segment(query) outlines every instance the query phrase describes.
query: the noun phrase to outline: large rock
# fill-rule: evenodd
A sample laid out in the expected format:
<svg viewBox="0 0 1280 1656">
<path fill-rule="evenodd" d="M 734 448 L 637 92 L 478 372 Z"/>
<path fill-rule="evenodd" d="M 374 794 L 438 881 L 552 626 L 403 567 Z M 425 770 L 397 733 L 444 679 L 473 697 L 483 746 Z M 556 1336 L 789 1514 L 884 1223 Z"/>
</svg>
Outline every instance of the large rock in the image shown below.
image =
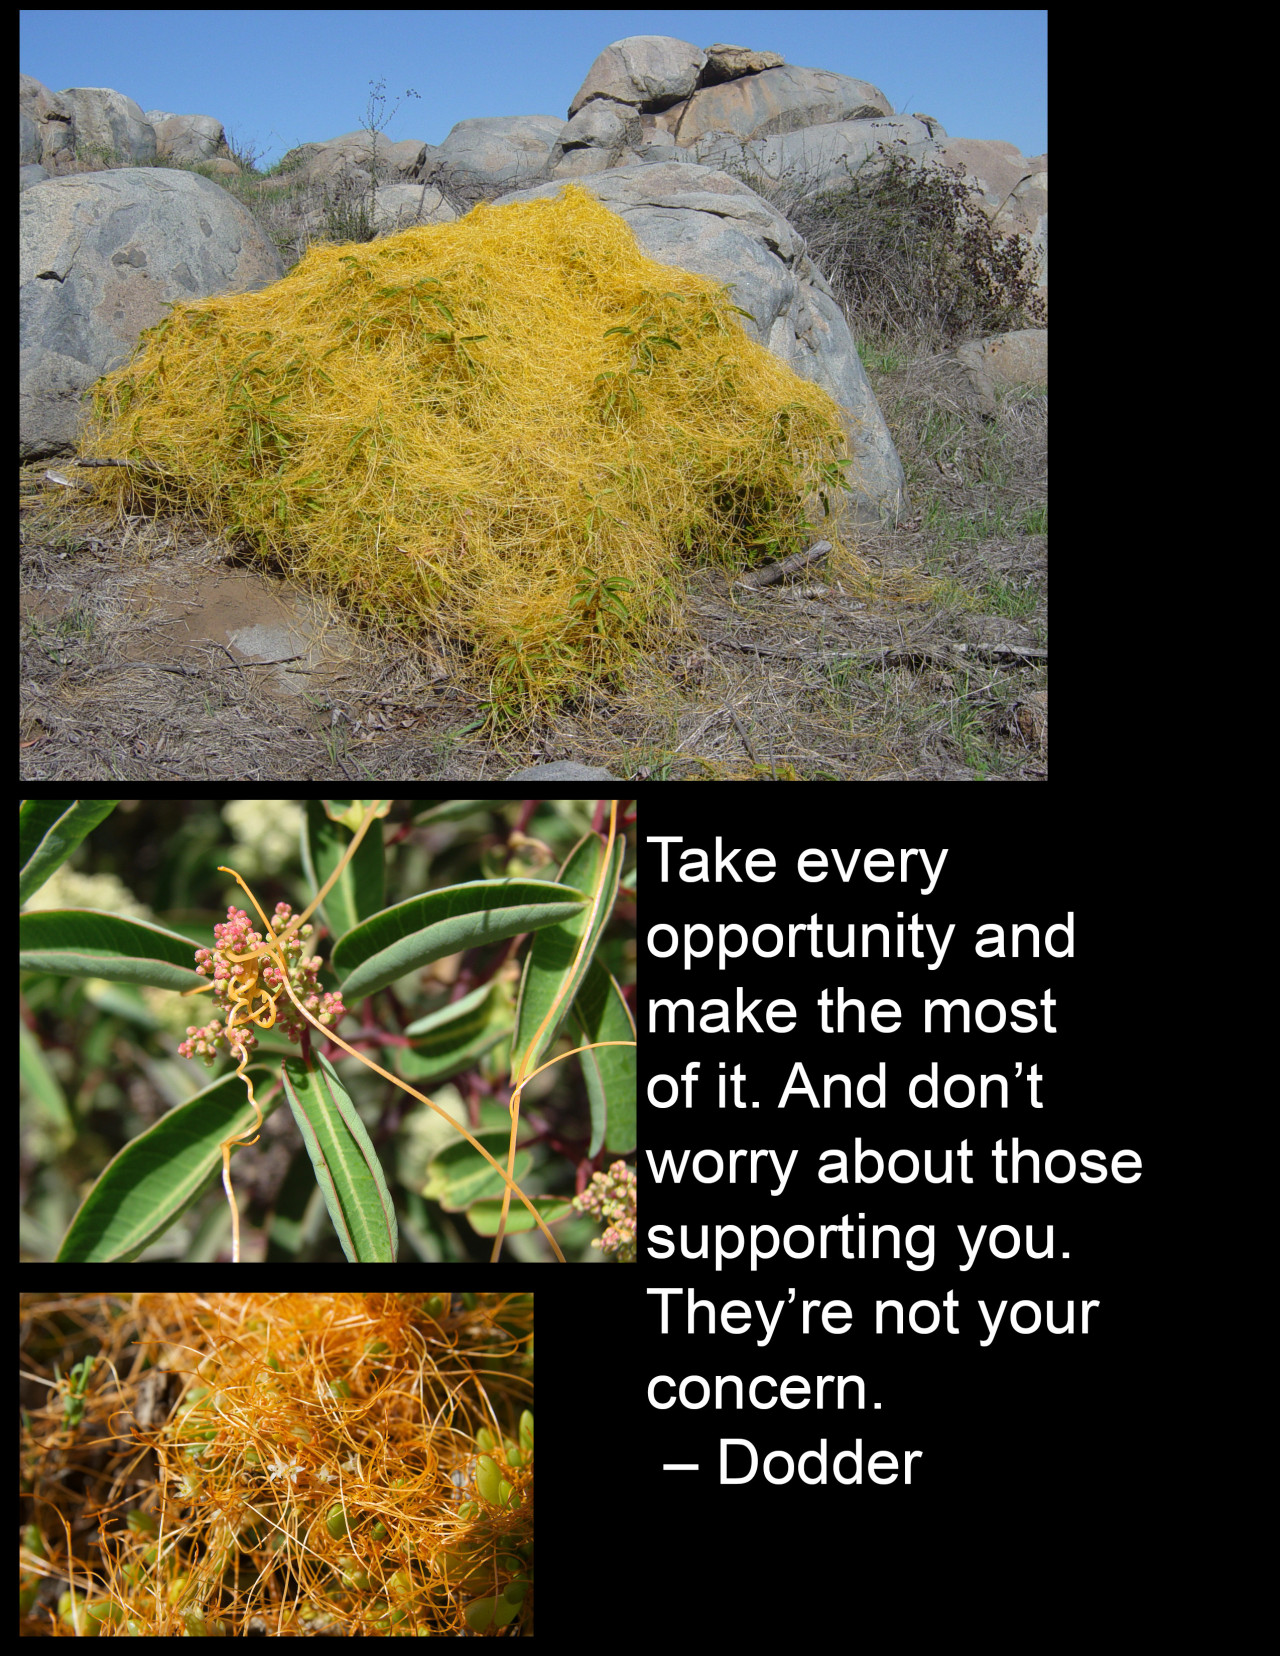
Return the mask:
<svg viewBox="0 0 1280 1656">
<path fill-rule="evenodd" d="M 1047 329 L 1030 329 L 1009 332 L 974 342 L 981 355 L 982 369 L 994 384 L 1004 386 L 1047 387 Z"/>
<path fill-rule="evenodd" d="M 372 214 L 377 235 L 393 234 L 416 225 L 428 225 L 454 221 L 460 215 L 437 187 L 425 181 L 421 183 L 385 185 L 379 188 L 373 199 Z"/>
<path fill-rule="evenodd" d="M 145 120 L 152 125 L 156 137 L 157 155 L 181 163 L 192 163 L 231 159 L 222 123 L 212 117 L 200 115 L 183 115 L 153 110 L 145 112 Z"/>
<path fill-rule="evenodd" d="M 71 109 L 77 155 L 82 160 L 95 160 L 104 166 L 126 166 L 154 161 L 157 154 L 156 133 L 141 109 L 132 99 L 113 90 L 102 88 L 68 88 L 59 95 Z"/>
<path fill-rule="evenodd" d="M 542 171 L 565 123 L 548 114 L 510 117 L 481 117 L 456 122 L 441 145 L 435 148 L 429 161 L 465 183 L 477 180 L 513 184 Z"/>
<path fill-rule="evenodd" d="M 640 117 L 630 105 L 598 98 L 583 106 L 562 129 L 550 157 L 551 170 L 559 177 L 567 178 L 607 170 L 629 159 L 627 151 L 638 151 L 645 140 Z"/>
<path fill-rule="evenodd" d="M 706 49 L 706 61 L 700 77 L 700 84 L 706 86 L 785 65 L 785 59 L 776 53 L 755 51 L 729 44 L 714 44 Z"/>
<path fill-rule="evenodd" d="M 654 112 L 655 125 L 686 146 L 711 133 L 728 133 L 745 140 L 827 123 L 893 115 L 892 105 L 883 92 L 867 82 L 830 72 L 788 65 L 701 88 L 685 101 Z"/>
<path fill-rule="evenodd" d="M 863 122 L 893 115 L 892 105 L 876 86 L 850 77 L 787 65 L 778 54 L 719 44 L 702 51 L 689 42 L 662 36 L 634 36 L 614 43 L 598 56 L 570 105 L 568 125 L 561 129 L 547 163 L 556 177 L 582 177 L 634 161 L 653 163 L 684 157 L 715 166 L 747 158 L 752 145 L 776 135 L 840 122 Z M 928 141 L 927 128 L 910 122 L 916 135 Z"/>
<path fill-rule="evenodd" d="M 280 170 L 312 180 L 331 182 L 341 180 L 365 186 L 372 184 L 375 169 L 380 182 L 404 182 L 418 176 L 433 148 L 415 140 L 393 142 L 375 131 L 360 129 L 322 142 L 308 143 L 288 152 L 282 161 Z"/>
<path fill-rule="evenodd" d="M 684 102 L 696 91 L 707 56 L 691 43 L 668 37 L 643 35 L 625 38 L 610 45 L 597 57 L 569 107 L 570 119 L 591 100 L 604 99 L 653 112 Z"/>
<path fill-rule="evenodd" d="M 279 255 L 249 213 L 218 185 L 198 175 L 175 170 L 125 169 L 45 180 L 20 196 L 20 459 L 33 460 L 74 453 L 82 413 L 80 397 L 98 377 L 124 363 L 142 331 L 163 319 L 171 302 L 253 289 L 277 280 L 283 273 Z"/>
<path fill-rule="evenodd" d="M 949 349 L 928 356 L 915 358 L 891 376 L 900 390 L 910 387 L 916 395 L 937 396 L 943 412 L 958 409 L 992 423 L 1000 418 L 1000 400 L 996 390 L 1014 387 L 1047 390 L 1047 329 L 1020 330 L 966 340 Z"/>
<path fill-rule="evenodd" d="M 803 378 L 824 387 L 845 410 L 856 485 L 849 507 L 854 521 L 877 522 L 896 517 L 904 503 L 903 471 L 845 321 L 825 279 L 808 257 L 803 241 L 782 216 L 745 186 L 724 173 L 691 163 L 623 167 L 594 175 L 584 184 L 605 206 L 625 219 L 645 253 L 658 261 L 732 284 L 734 302 L 752 314 L 742 322 L 748 333 L 775 353 Z M 557 194 L 564 186 L 557 182 L 504 195 L 497 204 Z"/>
<path fill-rule="evenodd" d="M 880 165 L 881 150 L 924 160 L 937 150 L 927 126 L 916 117 L 891 115 L 824 123 L 746 140 L 717 133 L 697 139 L 691 147 L 692 156 L 704 164 L 740 170 L 775 181 L 793 180 L 815 191 L 833 190 L 870 166 Z"/>
<path fill-rule="evenodd" d="M 32 76 L 19 74 L 20 115 L 20 168 L 40 167 L 46 177 L 67 171 L 74 161 L 75 135 L 72 108 L 64 97 L 50 90 Z"/>
<path fill-rule="evenodd" d="M 221 122 L 210 116 L 176 114 L 155 110 L 144 113 L 132 99 L 108 88 L 74 88 L 55 94 L 33 77 L 20 74 L 20 168 L 41 168 L 39 178 L 29 173 L 28 182 L 65 174 L 79 166 L 128 166 L 162 159 L 184 164 L 207 161 L 236 172 Z"/>
</svg>

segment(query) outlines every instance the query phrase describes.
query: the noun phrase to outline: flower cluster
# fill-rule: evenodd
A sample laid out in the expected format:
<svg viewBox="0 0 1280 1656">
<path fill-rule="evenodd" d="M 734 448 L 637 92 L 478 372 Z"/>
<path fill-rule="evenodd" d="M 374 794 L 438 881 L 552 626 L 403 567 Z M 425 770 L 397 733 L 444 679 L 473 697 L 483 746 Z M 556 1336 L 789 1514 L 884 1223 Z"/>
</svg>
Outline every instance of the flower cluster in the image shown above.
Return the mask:
<svg viewBox="0 0 1280 1656">
<path fill-rule="evenodd" d="M 239 1060 L 257 1047 L 255 1029 L 279 1026 L 288 1039 L 298 1042 L 307 1026 L 284 989 L 284 979 L 273 954 L 263 951 L 264 937 L 253 928 L 246 913 L 232 906 L 226 922 L 214 926 L 215 948 L 196 950 L 196 972 L 213 977 L 215 1000 L 228 1015 L 226 1028 L 218 1017 L 202 1028 L 187 1026 L 188 1039 L 177 1049 L 182 1057 L 198 1057 L 210 1065 L 224 1046 Z M 279 945 L 287 963 L 289 982 L 302 1005 L 322 1024 L 334 1027 L 346 1013 L 340 993 L 320 992 L 317 977 L 321 958 L 307 956 L 306 943 L 314 931 L 309 924 L 298 929 Z M 270 923 L 275 935 L 286 929 L 292 914 L 289 904 L 279 902 Z"/>
<path fill-rule="evenodd" d="M 634 1170 L 618 1159 L 606 1172 L 597 1172 L 581 1195 L 575 1198 L 573 1205 L 577 1210 L 609 1222 L 602 1237 L 593 1241 L 592 1246 L 600 1248 L 617 1262 L 635 1262 L 637 1230 L 636 1215 L 636 1178 Z"/>
</svg>

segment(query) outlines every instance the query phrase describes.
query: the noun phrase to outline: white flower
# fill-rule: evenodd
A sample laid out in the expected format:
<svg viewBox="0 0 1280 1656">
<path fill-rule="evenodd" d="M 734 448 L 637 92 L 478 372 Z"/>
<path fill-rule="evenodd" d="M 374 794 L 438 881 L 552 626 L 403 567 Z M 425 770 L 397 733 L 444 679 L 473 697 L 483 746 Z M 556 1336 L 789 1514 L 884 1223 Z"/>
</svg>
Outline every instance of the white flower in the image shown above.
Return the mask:
<svg viewBox="0 0 1280 1656">
<path fill-rule="evenodd" d="M 296 1483 L 299 1472 L 302 1468 L 295 1462 L 288 1465 L 278 1461 L 273 1464 L 269 1474 L 271 1478 L 283 1477 L 290 1483 Z"/>
<path fill-rule="evenodd" d="M 25 905 L 28 910 L 71 908 L 91 908 L 142 920 L 152 920 L 152 911 L 135 897 L 115 874 L 88 875 L 63 864 Z"/>
<path fill-rule="evenodd" d="M 292 801 L 229 800 L 223 807 L 222 815 L 238 842 L 237 852 L 241 868 L 251 874 L 277 870 L 297 852 L 303 817 L 303 807 Z"/>
</svg>

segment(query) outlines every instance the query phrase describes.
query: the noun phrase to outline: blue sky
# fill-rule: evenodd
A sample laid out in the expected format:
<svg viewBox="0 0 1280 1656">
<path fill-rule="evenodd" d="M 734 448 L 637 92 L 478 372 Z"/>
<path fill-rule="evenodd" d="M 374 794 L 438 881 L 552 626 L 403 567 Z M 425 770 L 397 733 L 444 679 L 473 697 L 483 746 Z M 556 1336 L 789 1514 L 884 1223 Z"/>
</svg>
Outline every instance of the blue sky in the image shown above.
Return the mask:
<svg viewBox="0 0 1280 1656">
<path fill-rule="evenodd" d="M 108 87 L 129 96 L 143 108 L 217 117 L 240 148 L 250 144 L 265 166 L 299 143 L 329 138 L 364 126 L 371 82 L 386 79 L 386 111 L 401 107 L 384 129 L 391 138 L 440 143 L 457 120 L 479 116 L 543 114 L 563 116 L 596 55 L 613 41 L 635 34 L 671 35 L 701 47 L 720 42 L 779 52 L 789 63 L 846 74 L 876 84 L 899 110 L 932 114 L 952 136 L 1007 140 L 1029 157 L 1047 150 L 1047 11 L 668 10 L 572 11 L 58 11 L 21 11 L 20 68 L 54 90 L 77 86 Z"/>
</svg>

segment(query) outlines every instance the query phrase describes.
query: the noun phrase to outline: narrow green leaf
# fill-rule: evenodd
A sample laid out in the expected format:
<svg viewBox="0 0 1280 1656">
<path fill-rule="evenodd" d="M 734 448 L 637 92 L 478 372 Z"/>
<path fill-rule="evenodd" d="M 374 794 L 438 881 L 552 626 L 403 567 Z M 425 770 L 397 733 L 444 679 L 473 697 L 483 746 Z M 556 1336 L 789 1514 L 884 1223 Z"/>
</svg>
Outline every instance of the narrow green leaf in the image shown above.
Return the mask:
<svg viewBox="0 0 1280 1656">
<path fill-rule="evenodd" d="M 583 910 L 588 901 L 581 891 L 550 882 L 511 879 L 469 882 L 422 895 L 379 912 L 337 941 L 331 960 L 348 1002 L 366 996 L 427 964 L 448 955 L 555 924 Z"/>
<path fill-rule="evenodd" d="M 58 1253 L 58 1262 L 124 1261 L 134 1259 L 155 1240 L 221 1176 L 221 1141 L 251 1128 L 255 1118 L 243 1080 L 230 1071 L 124 1146 L 104 1170 L 74 1217 Z M 278 1105 L 279 1093 L 263 1100 L 263 1085 L 269 1071 L 252 1065 L 247 1073 L 253 1076 L 264 1119 Z"/>
<path fill-rule="evenodd" d="M 31 911 L 19 916 L 20 965 L 23 969 L 92 977 L 185 991 L 211 981 L 194 970 L 195 941 L 151 923 L 91 909 Z"/>
<path fill-rule="evenodd" d="M 51 1149 L 59 1152 L 68 1148 L 75 1138 L 75 1126 L 65 1094 L 36 1037 L 20 1018 L 18 1036 L 21 1090 L 31 1102 L 30 1124 L 35 1125 L 40 1136 L 47 1139 Z M 27 1112 L 24 1108 L 24 1122 L 28 1121 Z"/>
<path fill-rule="evenodd" d="M 636 1047 L 632 1045 L 597 1045 L 579 1055 L 590 1103 L 592 1131 L 588 1154 L 594 1157 L 604 1142 L 610 1151 L 623 1156 L 636 1148 Z M 636 1041 L 634 1022 L 618 984 L 597 962 L 593 962 L 574 1004 L 574 1020 L 581 1044 Z"/>
<path fill-rule="evenodd" d="M 479 1156 L 466 1140 L 456 1138 L 432 1157 L 422 1191 L 426 1198 L 437 1201 L 448 1211 L 466 1211 L 474 1201 L 487 1198 L 500 1200 L 506 1185 L 499 1174 Z M 509 1142 L 509 1125 L 490 1125 L 476 1130 L 472 1136 L 501 1164 L 505 1165 Z M 531 1164 L 531 1156 L 527 1150 L 519 1150 L 512 1177 L 520 1185 Z M 527 1213 L 522 1204 L 513 1197 L 511 1206 Z"/>
<path fill-rule="evenodd" d="M 575 972 L 570 973 L 590 910 L 589 906 L 538 933 L 528 953 L 521 982 L 512 1051 L 512 1074 L 519 1078 L 537 1067 L 568 1013 L 593 957 L 595 946 L 612 909 L 625 847 L 622 835 L 615 839 L 590 939 Z M 572 849 L 558 877 L 562 884 L 593 893 L 599 880 L 605 848 L 598 834 L 590 832 Z M 539 1037 L 537 1032 L 554 1005 L 556 1012 Z"/>
<path fill-rule="evenodd" d="M 486 1200 L 473 1203 L 467 1210 L 467 1220 L 478 1235 L 491 1237 L 496 1235 L 501 1215 L 501 1200 Z M 573 1213 L 572 1202 L 562 1197 L 532 1196 L 531 1200 L 545 1223 L 552 1224 Z M 507 1234 L 532 1231 L 536 1228 L 533 1218 L 524 1207 L 513 1199 L 509 1209 L 505 1230 Z"/>
<path fill-rule="evenodd" d="M 412 819 L 414 827 L 458 820 L 493 808 L 493 800 L 452 800 L 430 805 L 416 802 Z"/>
<path fill-rule="evenodd" d="M 456 1074 L 472 1065 L 511 1031 L 513 1012 L 510 994 L 503 984 L 489 982 L 460 999 L 407 1026 L 405 1034 L 413 1040 L 413 1047 L 398 1051 L 398 1070 L 404 1079 L 420 1085 Z"/>
<path fill-rule="evenodd" d="M 28 799 L 21 802 L 19 817 L 20 881 L 19 901 L 21 906 L 37 891 L 95 827 L 111 813 L 118 800 L 60 800 Z"/>
<path fill-rule="evenodd" d="M 385 854 L 381 820 L 374 820 L 352 859 L 321 905 L 321 912 L 335 939 L 350 931 L 362 917 L 378 913 L 385 901 Z M 356 831 L 346 822 L 333 820 L 320 800 L 307 800 L 302 852 L 304 871 L 316 892 L 332 874 Z M 371 801 L 355 802 L 356 829 Z M 330 802 L 333 809 L 340 802 Z"/>
<path fill-rule="evenodd" d="M 286 1095 L 305 1142 L 317 1180 L 347 1259 L 354 1262 L 396 1262 L 398 1243 L 397 1223 L 393 1204 L 379 1160 L 355 1107 L 328 1060 L 313 1055 L 309 1060 L 287 1059 L 283 1068 Z"/>
</svg>

